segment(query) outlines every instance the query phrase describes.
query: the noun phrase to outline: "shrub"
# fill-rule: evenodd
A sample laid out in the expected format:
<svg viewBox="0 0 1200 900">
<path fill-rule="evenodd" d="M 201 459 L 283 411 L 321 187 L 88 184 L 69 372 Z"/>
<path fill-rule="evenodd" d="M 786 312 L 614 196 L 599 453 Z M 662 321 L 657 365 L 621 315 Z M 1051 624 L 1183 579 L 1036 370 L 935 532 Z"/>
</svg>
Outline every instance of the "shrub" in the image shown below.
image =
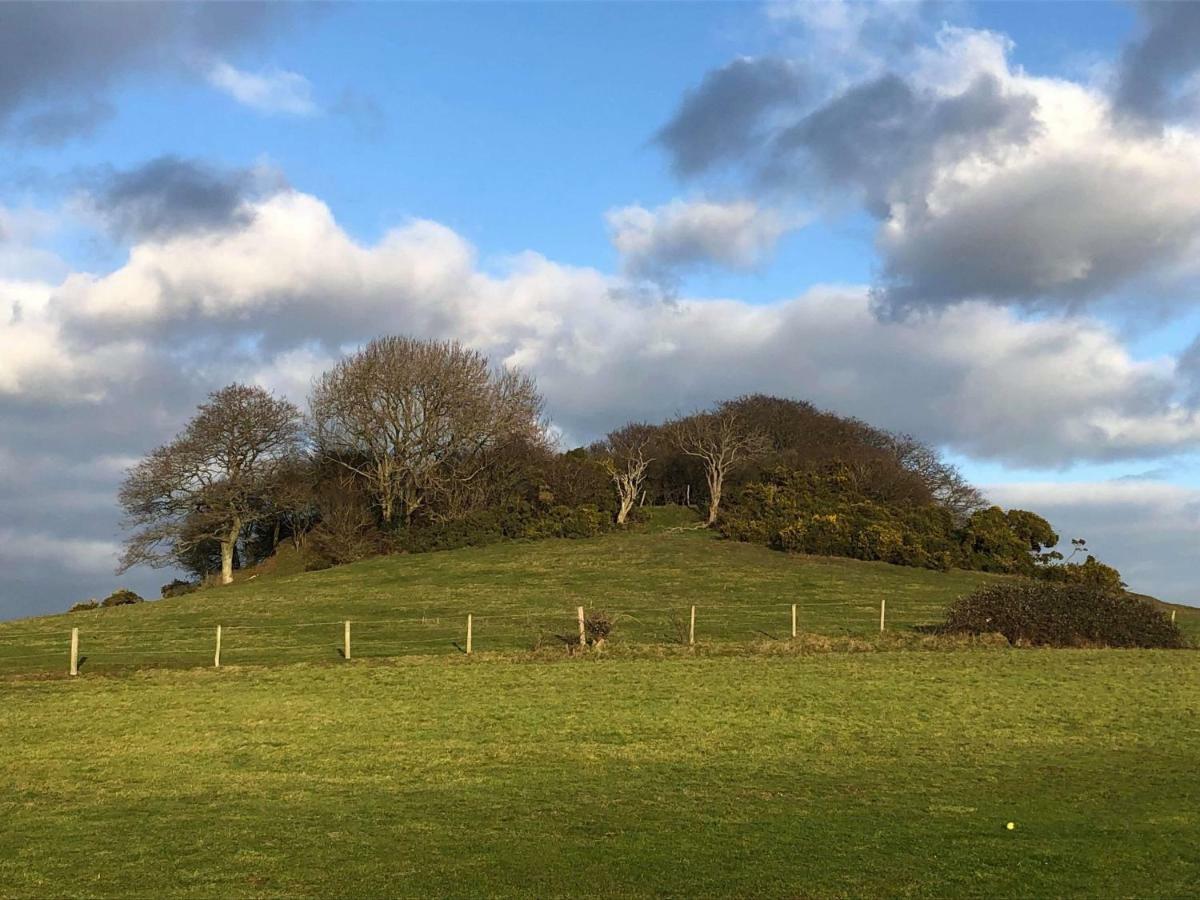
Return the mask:
<svg viewBox="0 0 1200 900">
<path fill-rule="evenodd" d="M 100 606 L 108 608 L 126 605 L 130 605 L 144 602 L 143 598 L 134 592 L 123 588 L 115 591 L 101 602 Z"/>
<path fill-rule="evenodd" d="M 200 586 L 199 584 L 178 579 L 174 579 L 173 581 L 161 587 L 160 596 L 163 599 L 182 596 L 199 590 Z"/>
<path fill-rule="evenodd" d="M 1010 643 L 1062 647 L 1095 646 L 1157 648 L 1180 648 L 1185 645 L 1182 634 L 1166 615 L 1149 603 L 1128 594 L 1086 584 L 1061 583 L 1020 579 L 989 585 L 954 602 L 948 610 L 944 631 L 976 634 L 1001 633 Z"/>
<path fill-rule="evenodd" d="M 99 608 L 100 604 L 95 598 L 77 603 L 71 607 L 69 611 L 73 613 L 77 612 L 93 610 Z"/>
<path fill-rule="evenodd" d="M 608 639 L 615 627 L 615 618 L 605 611 L 593 610 L 585 613 L 584 626 L 587 645 L 598 646 L 602 644 Z"/>
</svg>

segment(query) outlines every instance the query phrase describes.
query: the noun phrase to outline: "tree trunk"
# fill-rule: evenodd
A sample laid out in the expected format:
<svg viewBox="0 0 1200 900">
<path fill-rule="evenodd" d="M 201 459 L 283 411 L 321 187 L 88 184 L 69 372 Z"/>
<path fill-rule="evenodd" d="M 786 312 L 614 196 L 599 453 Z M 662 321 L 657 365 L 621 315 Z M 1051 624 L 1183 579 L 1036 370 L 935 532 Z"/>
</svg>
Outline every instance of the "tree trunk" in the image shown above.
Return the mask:
<svg viewBox="0 0 1200 900">
<path fill-rule="evenodd" d="M 238 522 L 231 528 L 228 539 L 220 542 L 222 568 L 221 577 L 221 582 L 224 586 L 233 582 L 233 566 L 236 544 L 241 532 L 241 523 Z"/>
<path fill-rule="evenodd" d="M 718 513 L 721 500 L 723 484 L 723 479 L 718 475 L 709 479 L 710 483 L 710 500 L 707 521 L 707 525 L 711 526 L 715 523 Z"/>
<path fill-rule="evenodd" d="M 620 506 L 618 512 L 616 521 L 618 525 L 625 525 L 629 513 L 633 507 L 634 503 L 631 496 L 622 495 L 620 499 Z"/>
<path fill-rule="evenodd" d="M 231 541 L 220 541 L 221 557 L 221 584 L 225 585 L 230 584 L 233 580 L 233 557 L 234 543 Z"/>
</svg>

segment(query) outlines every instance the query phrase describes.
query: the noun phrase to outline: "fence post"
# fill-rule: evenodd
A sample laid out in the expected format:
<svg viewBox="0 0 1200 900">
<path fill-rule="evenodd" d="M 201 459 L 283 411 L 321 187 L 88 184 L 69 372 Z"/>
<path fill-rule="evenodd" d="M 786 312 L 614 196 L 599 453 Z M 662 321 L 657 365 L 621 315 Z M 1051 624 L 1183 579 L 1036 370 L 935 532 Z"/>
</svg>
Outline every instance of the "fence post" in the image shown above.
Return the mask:
<svg viewBox="0 0 1200 900">
<path fill-rule="evenodd" d="M 349 619 L 344 622 L 344 660 L 351 660 L 351 623 Z"/>
<path fill-rule="evenodd" d="M 585 615 L 583 606 L 579 606 L 577 609 L 579 634 L 579 644 L 582 649 L 586 646 L 586 638 Z"/>
<path fill-rule="evenodd" d="M 880 619 L 880 633 L 884 632 L 886 619 L 886 598 L 881 598 Z"/>
<path fill-rule="evenodd" d="M 1176 620 L 1176 610 L 1172 609 L 1171 616 L 1171 620 L 1172 624 L 1174 624 Z"/>
<path fill-rule="evenodd" d="M 215 649 L 214 660 L 214 667 L 219 668 L 221 663 L 222 626 L 218 625 L 216 628 Z"/>
<path fill-rule="evenodd" d="M 695 640 L 695 631 L 696 607 L 692 604 L 690 612 L 689 641 L 689 646 L 694 646 Z"/>
<path fill-rule="evenodd" d="M 70 668 L 69 672 L 71 676 L 78 676 L 79 640 L 79 628 L 72 628 L 70 654 Z"/>
<path fill-rule="evenodd" d="M 472 650 L 473 615 L 468 613 L 467 620 L 466 645 L 466 654 L 471 656 Z"/>
<path fill-rule="evenodd" d="M 792 603 L 791 610 L 791 635 L 793 639 L 797 637 L 797 605 Z"/>
</svg>

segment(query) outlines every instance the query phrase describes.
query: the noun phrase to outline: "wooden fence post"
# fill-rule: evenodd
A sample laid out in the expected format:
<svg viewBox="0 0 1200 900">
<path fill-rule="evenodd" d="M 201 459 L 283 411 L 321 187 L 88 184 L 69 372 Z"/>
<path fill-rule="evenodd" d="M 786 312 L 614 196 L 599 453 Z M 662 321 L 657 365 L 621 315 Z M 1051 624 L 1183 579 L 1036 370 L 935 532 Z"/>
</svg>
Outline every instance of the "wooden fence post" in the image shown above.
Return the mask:
<svg viewBox="0 0 1200 900">
<path fill-rule="evenodd" d="M 222 626 L 218 625 L 216 628 L 215 649 L 214 660 L 214 667 L 219 668 L 221 663 Z"/>
<path fill-rule="evenodd" d="M 579 606 L 577 609 L 579 634 L 579 644 L 582 649 L 586 646 L 586 638 L 585 615 L 583 606 Z"/>
<path fill-rule="evenodd" d="M 349 619 L 344 622 L 344 660 L 351 660 L 351 623 Z"/>
<path fill-rule="evenodd" d="M 793 639 L 797 637 L 797 605 L 792 603 L 791 610 L 791 635 Z"/>
<path fill-rule="evenodd" d="M 1174 624 L 1176 620 L 1176 610 L 1172 609 L 1171 616 L 1171 620 L 1172 624 Z"/>
<path fill-rule="evenodd" d="M 472 650 L 472 642 L 473 620 L 472 614 L 468 614 L 467 619 L 466 646 L 466 654 L 471 656 Z"/>
<path fill-rule="evenodd" d="M 71 676 L 78 676 L 79 642 L 79 628 L 72 628 L 70 654 L 70 668 L 69 672 Z"/>
<path fill-rule="evenodd" d="M 694 646 L 695 640 L 696 607 L 693 604 L 690 611 L 689 642 L 689 646 Z"/>
<path fill-rule="evenodd" d="M 880 633 L 884 632 L 886 619 L 886 598 L 881 598 L 880 621 Z"/>
</svg>

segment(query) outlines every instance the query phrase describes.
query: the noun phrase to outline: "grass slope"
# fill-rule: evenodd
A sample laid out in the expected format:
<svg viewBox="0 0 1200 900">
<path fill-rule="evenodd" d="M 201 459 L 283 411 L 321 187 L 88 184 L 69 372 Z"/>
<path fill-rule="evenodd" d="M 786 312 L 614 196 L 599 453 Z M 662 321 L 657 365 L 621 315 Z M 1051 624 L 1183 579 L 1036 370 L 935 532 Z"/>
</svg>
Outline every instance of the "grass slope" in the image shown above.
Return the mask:
<svg viewBox="0 0 1200 900">
<path fill-rule="evenodd" d="M 352 651 L 355 656 L 456 653 L 464 641 L 466 614 L 473 614 L 475 650 L 521 650 L 577 632 L 575 607 L 599 608 L 620 616 L 614 643 L 676 642 L 692 604 L 697 606 L 697 640 L 722 641 L 788 637 L 791 603 L 799 604 L 799 629 L 829 635 L 877 634 L 881 599 L 886 598 L 889 627 L 904 628 L 938 621 L 947 602 L 989 577 L 971 572 L 942 573 L 853 560 L 788 556 L 762 547 L 719 540 L 705 530 L 679 530 L 680 510 L 664 510 L 643 530 L 588 539 L 509 543 L 437 553 L 384 557 L 320 572 L 256 579 L 171 600 L 0 624 L 0 673 L 63 671 L 71 626 L 80 627 L 85 674 L 138 666 L 188 667 L 211 664 L 215 625 L 223 626 L 223 661 L 233 664 L 338 659 L 343 619 L 353 620 Z"/>
<path fill-rule="evenodd" d="M 844 559 L 789 556 L 762 547 L 719 540 L 706 530 L 690 530 L 687 510 L 657 509 L 651 523 L 638 530 L 590 539 L 508 543 L 436 553 L 385 557 L 314 573 L 269 575 L 171 600 L 0 624 L 0 675 L 64 672 L 72 627 L 80 627 L 84 674 L 144 667 L 197 667 L 212 663 L 215 626 L 223 625 L 223 660 L 227 665 L 339 660 L 343 619 L 352 620 L 352 655 L 362 657 L 461 653 L 467 613 L 473 614 L 475 651 L 523 651 L 576 633 L 575 608 L 580 605 L 619 616 L 614 645 L 663 644 L 685 639 L 689 606 L 697 605 L 697 640 L 704 643 L 788 638 L 791 605 L 796 603 L 800 631 L 833 636 L 878 634 L 880 603 L 886 598 L 888 627 L 894 631 L 939 622 L 947 602 L 995 576 L 959 571 L 945 573 Z M 1200 608 L 1178 607 L 1179 623 L 1194 640 L 1200 637 Z"/>
<path fill-rule="evenodd" d="M 223 670 L 149 671 L 122 678 L 0 681 L 0 894 L 12 898 L 59 896 L 474 896 L 653 895 L 1103 897 L 1191 897 L 1200 883 L 1200 690 L 1193 653 L 1129 651 L 999 651 L 646 660 L 591 658 L 503 665 L 459 657 Z"/>
</svg>

